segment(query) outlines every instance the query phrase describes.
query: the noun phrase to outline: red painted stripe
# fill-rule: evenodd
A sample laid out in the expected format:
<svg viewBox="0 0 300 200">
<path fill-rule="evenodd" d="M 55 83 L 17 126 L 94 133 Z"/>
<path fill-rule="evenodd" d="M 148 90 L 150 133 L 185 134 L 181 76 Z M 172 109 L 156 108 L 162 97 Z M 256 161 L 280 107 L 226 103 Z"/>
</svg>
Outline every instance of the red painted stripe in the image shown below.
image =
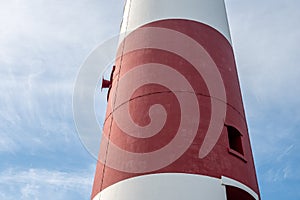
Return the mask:
<svg viewBox="0 0 300 200">
<path fill-rule="evenodd" d="M 218 178 L 225 176 L 241 182 L 249 187 L 259 194 L 258 188 L 250 143 L 247 128 L 235 62 L 232 47 L 224 36 L 214 29 L 201 23 L 187 20 L 162 20 L 147 25 L 144 27 L 159 27 L 177 31 L 188 36 L 199 43 L 207 52 L 217 66 L 225 86 L 227 103 L 225 101 L 227 108 L 226 118 L 223 123 L 233 126 L 239 130 L 243 135 L 242 140 L 244 155 L 242 159 L 228 152 L 229 144 L 226 127 L 224 127 L 220 137 L 212 150 L 207 156 L 202 159 L 199 158 L 199 151 L 206 135 L 210 123 L 215 123 L 210 121 L 212 114 L 212 100 L 207 86 L 202 76 L 186 59 L 166 50 L 161 50 L 149 48 L 141 49 L 131 52 L 116 60 L 116 64 L 117 68 L 114 75 L 113 87 L 117 87 L 118 81 L 118 77 L 123 77 L 128 73 L 140 66 L 149 63 L 156 63 L 163 64 L 172 68 L 184 77 L 190 84 L 196 95 L 199 107 L 194 109 L 200 109 L 200 118 L 198 130 L 194 139 L 190 147 L 180 157 L 161 169 L 139 173 L 132 173 L 121 171 L 110 165 L 105 166 L 98 161 L 93 189 L 92 197 L 109 186 L 122 180 L 146 174 L 165 173 L 184 173 L 205 175 Z M 135 123 L 140 126 L 146 126 L 150 123 L 149 112 L 150 107 L 156 104 L 162 105 L 168 114 L 165 124 L 159 133 L 149 138 L 138 138 L 125 133 L 118 125 L 111 114 L 113 101 L 110 98 L 107 110 L 106 121 L 104 125 L 104 135 L 110 139 L 110 144 L 113 144 L 126 151 L 137 153 L 147 153 L 156 151 L 162 148 L 171 142 L 174 138 L 181 122 L 181 112 L 180 103 L 175 94 L 187 91 L 180 91 L 174 92 L 167 88 L 158 84 L 146 84 L 135 91 L 131 97 L 131 100 L 121 105 L 119 109 L 128 104 L 130 116 Z M 129 45 L 136 40 L 129 35 L 126 40 L 125 45 Z M 110 157 L 109 147 L 107 152 L 99 152 Z M 124 157 L 124 162 L 130 165 L 131 161 Z M 136 80 L 134 78 L 130 81 L 133 85 Z M 157 159 L 167 159 L 158 157 Z M 145 167 L 141 165 L 136 167 Z M 148 164 L 146 159 L 145 165 Z M 103 151 L 107 150 L 105 147 Z"/>
</svg>

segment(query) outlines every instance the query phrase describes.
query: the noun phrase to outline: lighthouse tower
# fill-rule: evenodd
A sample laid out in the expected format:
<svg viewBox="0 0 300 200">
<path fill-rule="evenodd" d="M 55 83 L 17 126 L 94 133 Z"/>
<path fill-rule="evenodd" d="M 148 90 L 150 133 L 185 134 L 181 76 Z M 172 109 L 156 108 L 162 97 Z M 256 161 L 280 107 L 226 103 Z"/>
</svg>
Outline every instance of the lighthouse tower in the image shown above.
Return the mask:
<svg viewBox="0 0 300 200">
<path fill-rule="evenodd" d="M 96 200 L 240 200 L 260 200 L 259 191 L 240 88 L 227 20 L 224 0 L 127 0 L 121 30 L 125 35 L 121 35 L 108 97 L 108 103 L 91 199 Z"/>
</svg>

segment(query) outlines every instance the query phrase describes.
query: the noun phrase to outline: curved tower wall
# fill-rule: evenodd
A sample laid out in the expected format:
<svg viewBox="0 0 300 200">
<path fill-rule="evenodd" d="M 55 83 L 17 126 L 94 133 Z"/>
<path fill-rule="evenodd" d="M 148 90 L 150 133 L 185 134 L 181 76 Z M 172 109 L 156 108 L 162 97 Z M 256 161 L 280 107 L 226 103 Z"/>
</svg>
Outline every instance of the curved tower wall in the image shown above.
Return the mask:
<svg viewBox="0 0 300 200">
<path fill-rule="evenodd" d="M 224 0 L 127 0 L 125 8 L 121 31 L 125 33 L 121 38 L 114 70 L 112 87 L 109 94 L 107 110 L 91 200 L 109 200 L 113 199 L 128 200 L 150 200 L 183 199 L 196 200 L 203 199 L 216 200 L 259 199 L 259 192 L 239 83 L 231 42 Z"/>
</svg>

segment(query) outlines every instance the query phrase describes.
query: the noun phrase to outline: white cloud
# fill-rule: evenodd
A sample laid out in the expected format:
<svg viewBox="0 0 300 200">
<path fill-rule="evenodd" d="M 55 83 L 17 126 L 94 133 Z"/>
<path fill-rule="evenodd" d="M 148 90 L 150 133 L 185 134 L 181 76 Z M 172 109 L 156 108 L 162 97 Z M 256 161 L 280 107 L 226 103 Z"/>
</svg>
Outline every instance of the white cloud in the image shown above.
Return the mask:
<svg viewBox="0 0 300 200">
<path fill-rule="evenodd" d="M 57 200 L 64 199 L 89 199 L 91 191 L 93 178 L 91 175 L 91 169 L 85 172 L 68 172 L 52 171 L 44 169 L 30 169 L 21 171 L 16 169 L 8 169 L 0 173 L 0 187 L 3 188 L 0 194 L 1 199 L 18 199 L 22 200 L 43 199 L 47 199 L 52 198 Z"/>
<path fill-rule="evenodd" d="M 298 9 L 300 5 L 300 1 L 294 0 L 287 1 L 271 0 L 262 1 L 256 0 L 250 1 L 226 0 L 231 28 L 233 43 L 241 84 L 251 140 L 261 189 L 261 195 L 267 199 L 281 199 L 278 187 L 285 191 L 295 191 L 299 186 L 298 182 L 300 178 L 298 148 L 300 144 L 299 136 L 300 110 L 300 89 L 299 85 L 300 75 L 300 71 L 298 60 L 300 53 L 298 42 L 300 35 L 300 30 L 298 25 L 300 16 Z M 299 199 L 299 193 L 290 194 L 289 199 Z"/>
<path fill-rule="evenodd" d="M 227 4 L 232 33 L 234 47 L 241 80 L 244 92 L 248 95 L 255 95 L 255 100 L 265 105 L 278 105 L 284 107 L 287 102 L 299 106 L 300 102 L 296 99 L 299 98 L 300 91 L 299 87 L 295 87 L 300 79 L 300 70 L 298 66 L 298 57 L 300 50 L 296 41 L 300 38 L 300 30 L 297 25 L 300 14 L 297 9 L 300 5 L 299 1 L 294 0 L 288 1 L 254 1 L 244 2 L 233 0 L 228 0 Z"/>
<path fill-rule="evenodd" d="M 290 164 L 286 164 L 283 166 L 279 166 L 281 167 L 275 166 L 274 166 L 269 169 L 268 169 L 266 173 L 262 175 L 265 180 L 269 183 L 281 182 L 290 181 L 296 181 L 296 182 L 300 180 L 300 171 L 298 167 L 295 167 Z"/>
<path fill-rule="evenodd" d="M 1 136 L 0 143 L 0 152 L 8 152 L 12 153 L 13 152 L 18 148 L 17 145 L 14 140 L 7 136 L 9 134 L 5 133 L 0 133 L 0 138 Z"/>
<path fill-rule="evenodd" d="M 71 101 L 72 88 L 78 68 L 89 52 L 100 42 L 118 32 L 121 19 L 123 2 L 115 0 L 106 1 L 90 0 L 16 0 L 4 1 L 0 0 L 0 91 L 0 153 L 7 152 L 27 152 L 29 148 L 37 152 L 46 149 L 62 148 L 74 141 L 74 129 L 72 120 Z M 298 0 L 282 1 L 269 0 L 263 1 L 255 0 L 251 1 L 227 0 L 227 5 L 233 40 L 250 129 L 253 140 L 253 148 L 258 161 L 257 166 L 266 168 L 260 169 L 263 185 L 267 181 L 299 180 L 298 161 L 291 162 L 296 158 L 296 149 L 299 145 L 296 126 L 300 121 L 299 99 L 300 89 L 298 85 L 300 78 L 300 69 L 297 64 L 300 53 L 297 42 L 300 37 L 300 30 L 298 24 L 300 3 Z M 23 170 L 11 169 L 0 172 L 0 199 L 54 199 L 89 199 L 93 170 L 86 172 L 63 172 L 44 169 L 33 169 Z M 0 164 L 4 165 L 5 161 Z"/>
<path fill-rule="evenodd" d="M 94 0 L 89 1 L 77 0 L 14 0 L 10 1 L 0 1 L 0 77 L 1 81 L 0 88 L 1 92 L 0 97 L 0 133 L 2 146 L 0 151 L 14 152 L 23 149 L 35 149 L 48 148 L 70 142 L 76 139 L 72 117 L 72 98 L 73 86 L 78 69 L 88 54 L 97 44 L 118 31 L 121 19 L 122 3 L 116 0 L 101 2 Z"/>
<path fill-rule="evenodd" d="M 5 86 L 1 85 L 0 88 L 3 92 L 9 84 L 9 90 L 1 95 L 0 105 L 1 103 L 0 112 L 1 122 L 0 127 L 1 143 L 7 144 L 0 148 L 2 151 L 7 150 L 16 150 L 24 148 L 31 148 L 36 145 L 38 148 L 45 147 L 49 145 L 54 145 L 58 142 L 67 142 L 71 139 L 75 139 L 74 129 L 72 125 L 71 99 L 72 87 L 71 83 L 51 83 L 44 81 L 35 80 L 31 78 L 31 87 L 26 80 L 23 81 L 24 85 L 10 81 L 4 81 Z M 44 142 L 37 142 L 41 140 Z"/>
<path fill-rule="evenodd" d="M 295 0 L 287 1 L 248 1 L 226 0 L 229 18 L 231 27 L 234 47 L 246 110 L 247 116 L 249 120 L 250 129 L 250 133 L 255 140 L 253 143 L 255 149 L 259 149 L 257 152 L 269 151 L 270 154 L 275 148 L 277 152 L 286 147 L 280 144 L 283 139 L 287 142 L 287 146 L 299 141 L 295 140 L 294 129 L 299 124 L 300 114 L 298 107 L 300 107 L 300 88 L 298 85 L 300 78 L 300 69 L 298 66 L 298 59 L 300 52 L 297 41 L 300 37 L 300 30 L 297 25 L 300 14 L 297 9 L 300 5 L 300 2 Z M 268 154 L 262 154 L 261 160 Z"/>
</svg>

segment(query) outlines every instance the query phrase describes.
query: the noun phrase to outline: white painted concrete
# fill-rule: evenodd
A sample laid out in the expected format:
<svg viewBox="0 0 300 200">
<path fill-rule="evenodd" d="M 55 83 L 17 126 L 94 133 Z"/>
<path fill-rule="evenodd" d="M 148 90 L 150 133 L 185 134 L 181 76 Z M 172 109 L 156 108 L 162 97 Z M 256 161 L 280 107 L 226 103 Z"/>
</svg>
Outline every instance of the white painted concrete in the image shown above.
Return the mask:
<svg viewBox="0 0 300 200">
<path fill-rule="evenodd" d="M 165 173 L 161 174 L 146 175 L 128 179 L 117 183 L 105 189 L 94 197 L 93 200 L 164 200 L 226 200 L 226 186 L 234 186 L 247 192 L 257 200 L 259 200 L 258 196 L 255 192 L 245 185 L 237 181 L 224 176 L 220 179 L 207 176 L 187 174 L 177 173 Z"/>
<path fill-rule="evenodd" d="M 167 174 L 159 174 L 142 176 L 129 179 L 122 181 L 111 186 L 107 188 L 97 195 L 93 200 L 162 200 L 226 200 L 226 193 L 225 186 L 221 184 L 220 179 L 213 178 L 205 176 L 186 174 L 169 173 Z"/>
<path fill-rule="evenodd" d="M 196 21 L 201 22 L 210 26 L 214 28 L 224 35 L 231 44 L 231 40 L 228 23 L 224 0 L 159 0 L 127 0 L 125 8 L 121 32 L 131 32 L 139 27 L 152 22 L 165 19 L 187 19 Z"/>
</svg>

